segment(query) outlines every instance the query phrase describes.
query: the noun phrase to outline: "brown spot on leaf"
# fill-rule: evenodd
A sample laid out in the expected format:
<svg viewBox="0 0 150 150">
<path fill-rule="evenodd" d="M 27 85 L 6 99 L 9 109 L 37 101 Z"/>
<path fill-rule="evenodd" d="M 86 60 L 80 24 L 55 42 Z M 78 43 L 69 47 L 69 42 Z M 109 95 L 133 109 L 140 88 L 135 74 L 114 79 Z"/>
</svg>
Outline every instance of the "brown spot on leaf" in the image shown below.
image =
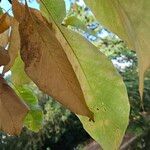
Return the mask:
<svg viewBox="0 0 150 150">
<path fill-rule="evenodd" d="M 72 111 L 77 114 L 87 116 L 93 120 L 93 113 L 89 109 L 85 102 L 85 100 L 78 80 L 70 62 L 69 61 L 65 52 L 57 38 L 55 36 L 55 32 L 51 28 L 51 26 L 47 23 L 45 18 L 38 12 L 33 9 L 24 6 L 25 12 L 22 19 L 18 19 L 19 21 L 19 30 L 21 41 L 21 57 L 25 64 L 25 70 L 27 74 L 35 83 L 41 90 L 51 96 L 57 100 Z M 23 6 L 18 4 L 12 6 L 16 8 L 14 10 L 20 9 Z"/>
</svg>

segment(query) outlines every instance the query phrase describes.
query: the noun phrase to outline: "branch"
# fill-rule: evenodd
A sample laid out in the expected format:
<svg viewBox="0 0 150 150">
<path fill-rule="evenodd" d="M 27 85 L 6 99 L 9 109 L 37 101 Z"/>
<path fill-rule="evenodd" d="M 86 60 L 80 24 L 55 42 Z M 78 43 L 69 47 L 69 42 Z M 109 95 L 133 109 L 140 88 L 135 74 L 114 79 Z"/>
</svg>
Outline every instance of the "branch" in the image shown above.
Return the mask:
<svg viewBox="0 0 150 150">
<path fill-rule="evenodd" d="M 124 150 L 130 146 L 130 144 L 134 142 L 138 137 L 139 136 L 134 136 L 136 137 L 133 137 L 128 141 L 121 146 L 120 149 L 120 150 Z"/>
</svg>

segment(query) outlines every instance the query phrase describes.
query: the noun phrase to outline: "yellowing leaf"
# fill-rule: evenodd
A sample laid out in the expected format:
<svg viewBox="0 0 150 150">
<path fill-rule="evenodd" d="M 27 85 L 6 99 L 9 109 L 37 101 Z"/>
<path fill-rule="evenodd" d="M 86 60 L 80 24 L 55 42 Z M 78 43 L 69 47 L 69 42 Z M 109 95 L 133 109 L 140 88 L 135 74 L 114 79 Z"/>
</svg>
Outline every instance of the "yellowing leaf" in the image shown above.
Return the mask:
<svg viewBox="0 0 150 150">
<path fill-rule="evenodd" d="M 43 4 L 41 9 L 43 13 L 53 24 L 52 26 L 55 30 L 56 36 L 59 41 L 61 41 L 61 44 L 71 63 L 74 69 L 79 81 L 84 94 L 87 105 L 91 109 L 94 114 L 94 122 L 90 121 L 86 117 L 82 116 L 78 116 L 83 124 L 85 129 L 97 142 L 101 144 L 102 148 L 105 150 L 113 150 L 118 149 L 124 135 L 126 128 L 128 124 L 129 112 L 129 106 L 127 92 L 124 84 L 120 76 L 112 64 L 95 46 L 90 43 L 84 38 L 78 34 L 67 29 L 60 25 L 65 16 L 65 8 L 64 3 L 60 3 L 60 0 L 42 0 L 41 4 Z"/>
<path fill-rule="evenodd" d="M 4 48 L 0 46 L 0 66 L 3 65 L 7 65 L 10 60 L 10 58 L 8 54 L 8 51 L 4 49 Z"/>
<path fill-rule="evenodd" d="M 23 125 L 23 121 L 28 111 L 28 107 L 22 102 L 13 90 L 6 82 L 1 76 L 0 78 L 0 129 L 5 132 L 11 135 L 18 135 L 21 131 Z"/>
<path fill-rule="evenodd" d="M 7 13 L 0 15 L 0 33 L 2 33 L 7 30 L 10 26 L 11 22 L 11 19 Z"/>
<path fill-rule="evenodd" d="M 121 38 L 126 41 L 131 48 L 136 50 L 137 52 L 139 64 L 139 77 L 140 83 L 139 87 L 141 98 L 143 94 L 143 85 L 144 75 L 146 71 L 150 66 L 150 31 L 149 33 L 150 25 L 150 12 L 149 14 L 150 6 L 150 1 L 148 0 L 132 0 L 132 2 L 129 0 L 85 0 L 94 13 L 97 19 L 105 26 L 113 32 L 117 34 Z"/>
<path fill-rule="evenodd" d="M 26 11 L 23 19 L 18 19 L 19 23 L 19 29 L 21 41 L 21 56 L 25 64 L 25 70 L 28 75 L 35 83 L 41 90 L 53 97 L 61 103 L 72 111 L 78 114 L 87 116 L 91 119 L 93 117 L 85 102 L 85 101 L 80 85 L 78 81 L 71 65 L 61 45 L 55 36 L 55 34 L 46 24 L 41 18 L 43 18 L 42 16 L 38 16 L 34 13 L 33 8 L 29 10 L 26 5 Z M 22 7 L 18 2 L 15 6 L 13 2 L 14 11 Z"/>
<path fill-rule="evenodd" d="M 10 59 L 9 63 L 5 66 L 4 67 L 3 73 L 4 71 L 4 73 L 10 70 L 10 69 L 13 65 L 15 61 L 16 57 L 17 57 L 20 50 L 20 38 L 18 29 L 18 25 L 19 25 L 17 21 L 13 18 L 11 24 L 11 30 L 10 37 L 10 41 L 8 49 L 8 54 L 9 52 Z"/>
</svg>

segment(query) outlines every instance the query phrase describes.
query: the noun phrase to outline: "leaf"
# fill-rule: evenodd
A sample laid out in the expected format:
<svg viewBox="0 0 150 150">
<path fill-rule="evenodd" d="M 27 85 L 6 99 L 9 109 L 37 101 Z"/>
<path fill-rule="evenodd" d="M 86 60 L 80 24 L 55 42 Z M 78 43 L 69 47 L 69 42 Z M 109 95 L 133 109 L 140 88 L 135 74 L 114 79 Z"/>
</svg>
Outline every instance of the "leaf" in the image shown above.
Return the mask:
<svg viewBox="0 0 150 150">
<path fill-rule="evenodd" d="M 137 52 L 138 59 L 139 65 L 139 78 L 140 82 L 139 89 L 141 97 L 143 97 L 143 83 L 145 71 L 149 69 L 150 65 L 150 44 L 149 46 L 150 40 L 150 31 L 149 33 L 150 25 L 149 21 L 150 19 L 150 15 L 149 11 L 150 7 L 150 1 L 146 0 L 132 0 L 132 4 L 130 0 L 123 1 L 125 0 L 95 0 L 93 1 L 89 0 L 85 0 L 85 1 L 89 7 L 90 6 L 96 17 L 101 23 L 113 32 L 117 34 L 121 38 L 126 41 L 131 48 L 136 50 Z"/>
<path fill-rule="evenodd" d="M 4 48 L 0 46 L 0 66 L 5 65 L 7 65 L 9 63 L 10 59 L 9 54 L 8 56 L 8 51 L 4 49 Z"/>
<path fill-rule="evenodd" d="M 68 25 L 78 28 L 79 27 L 83 30 L 87 30 L 85 27 L 85 23 L 77 18 L 76 16 L 72 15 L 68 16 L 63 20 L 63 26 L 64 24 L 67 28 Z"/>
<path fill-rule="evenodd" d="M 21 56 L 25 64 L 25 71 L 27 74 L 41 90 L 54 98 L 75 113 L 87 116 L 92 119 L 92 114 L 86 105 L 85 101 L 80 85 L 78 81 L 71 65 L 61 45 L 55 36 L 55 33 L 49 27 L 43 17 L 39 13 L 35 13 L 34 9 L 29 9 L 26 5 L 25 14 L 26 15 L 22 14 L 23 18 L 19 19 L 19 16 L 15 17 L 18 18 L 19 24 L 19 30 L 21 41 Z M 19 9 L 23 6 L 18 3 L 14 0 L 13 5 L 14 14 L 18 15 L 17 14 Z M 19 12 L 20 15 L 23 11 Z"/>
<path fill-rule="evenodd" d="M 18 86 L 21 85 L 27 84 L 31 82 L 30 78 L 28 77 L 24 70 L 24 64 L 19 54 L 18 56 L 15 60 L 13 67 L 11 68 L 12 76 L 11 74 L 11 79 L 14 85 Z"/>
<path fill-rule="evenodd" d="M 4 67 L 3 73 L 4 71 L 4 73 L 10 70 L 10 69 L 13 65 L 15 61 L 15 60 L 17 57 L 20 50 L 20 39 L 19 35 L 18 26 L 19 25 L 17 21 L 13 18 L 11 22 L 11 29 L 10 38 L 10 42 L 8 47 L 8 51 L 10 58 L 10 59 L 9 63 L 5 66 Z"/>
<path fill-rule="evenodd" d="M 24 125 L 29 129 L 33 131 L 37 132 L 42 128 L 43 118 L 43 114 L 41 109 L 39 105 L 38 104 L 38 100 L 36 95 L 35 95 L 33 90 L 32 90 L 28 87 L 24 85 L 20 86 L 18 86 L 16 87 L 17 91 L 19 94 L 21 99 L 23 99 L 25 103 L 29 106 L 30 110 L 26 117 L 24 121 Z"/>
<path fill-rule="evenodd" d="M 8 40 L 9 42 L 8 51 L 10 58 L 10 59 L 9 63 L 5 66 L 4 65 L 3 73 L 4 73 L 10 70 L 10 68 L 12 72 L 12 76 L 11 76 L 13 83 L 14 84 L 18 86 L 19 85 L 27 84 L 27 83 L 31 82 L 31 81 L 24 71 L 24 64 L 21 58 L 20 57 L 20 38 L 18 28 L 18 23 L 14 17 L 12 20 L 11 18 L 11 29 L 10 38 L 9 35 L 9 30 L 6 31 L 2 34 L 0 34 L 0 45 L 3 45 L 1 46 L 6 47 L 8 44 Z M 2 35 L 2 39 L 1 37 Z"/>
<path fill-rule="evenodd" d="M 1 15 L 0 16 L 0 33 L 2 33 L 7 30 L 10 26 L 11 22 L 11 20 L 10 16 L 6 13 Z"/>
<path fill-rule="evenodd" d="M 0 46 L 5 47 L 6 47 L 9 41 L 9 30 L 7 30 L 1 34 L 0 35 Z"/>
<path fill-rule="evenodd" d="M 27 115 L 25 119 L 24 124 L 27 128 L 35 132 L 37 132 L 42 128 L 43 120 L 43 115 L 42 110 L 37 107 L 37 108 L 31 110 L 33 111 L 30 111 Z"/>
<path fill-rule="evenodd" d="M 13 90 L 6 82 L 1 76 L 0 78 L 0 129 L 5 132 L 11 135 L 16 135 L 20 134 L 23 125 L 23 121 L 28 111 L 28 107 L 23 103 Z"/>
<path fill-rule="evenodd" d="M 94 114 L 94 122 L 90 121 L 86 117 L 82 116 L 78 116 L 83 124 L 85 129 L 91 136 L 93 138 L 102 146 L 104 150 L 113 150 L 118 148 L 121 142 L 127 126 L 129 119 L 129 105 L 127 93 L 125 86 L 120 76 L 112 64 L 95 46 L 90 43 L 84 38 L 78 34 L 67 29 L 60 24 L 65 16 L 65 8 L 64 3 L 62 3 L 58 0 L 42 0 L 41 10 L 46 17 L 53 23 L 52 26 L 55 30 L 56 36 L 60 42 L 71 63 L 79 80 L 81 87 L 85 97 L 86 102 L 88 106 Z"/>
<path fill-rule="evenodd" d="M 63 21 L 63 25 L 67 27 L 68 26 L 75 27 L 73 28 L 79 29 L 83 31 L 92 35 L 95 35 L 95 32 L 87 28 L 86 24 L 82 21 L 77 18 L 76 16 L 70 15 L 71 16 L 67 16 Z"/>
</svg>

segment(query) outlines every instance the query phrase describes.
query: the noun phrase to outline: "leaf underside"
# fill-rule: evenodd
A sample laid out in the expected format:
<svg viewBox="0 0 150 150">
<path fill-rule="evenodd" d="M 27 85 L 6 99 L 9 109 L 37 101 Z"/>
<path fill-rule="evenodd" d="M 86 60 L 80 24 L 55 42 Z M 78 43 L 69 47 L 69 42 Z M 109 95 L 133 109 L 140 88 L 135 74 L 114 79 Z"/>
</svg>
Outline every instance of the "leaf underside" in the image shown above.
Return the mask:
<svg viewBox="0 0 150 150">
<path fill-rule="evenodd" d="M 145 72 L 149 69 L 150 65 L 150 31 L 149 33 L 150 25 L 150 12 L 149 14 L 150 6 L 150 1 L 148 0 L 132 0 L 132 2 L 129 0 L 92 0 L 94 1 L 89 0 L 85 0 L 86 3 L 91 9 L 94 13 L 97 19 L 106 27 L 111 31 L 115 33 L 127 43 L 130 48 L 136 50 L 138 58 L 139 66 L 139 89 L 141 97 L 142 99 L 143 95 L 143 88 L 144 76 Z"/>
<path fill-rule="evenodd" d="M 65 16 L 65 8 L 64 3 L 62 3 L 58 0 L 43 0 L 41 4 L 41 10 L 48 20 L 53 23 L 53 27 L 55 31 L 57 39 L 61 42 L 62 47 L 64 48 L 65 52 L 73 67 L 80 83 L 82 89 L 88 106 L 94 114 L 94 121 L 96 122 L 89 121 L 86 117 L 82 116 L 78 116 L 82 123 L 86 131 L 105 149 L 117 149 L 119 146 L 125 132 L 126 128 L 128 124 L 129 111 L 129 107 L 128 98 L 125 86 L 120 76 L 115 69 L 112 64 L 98 49 L 88 42 L 88 41 L 78 34 L 61 26 L 61 22 Z"/>
</svg>

